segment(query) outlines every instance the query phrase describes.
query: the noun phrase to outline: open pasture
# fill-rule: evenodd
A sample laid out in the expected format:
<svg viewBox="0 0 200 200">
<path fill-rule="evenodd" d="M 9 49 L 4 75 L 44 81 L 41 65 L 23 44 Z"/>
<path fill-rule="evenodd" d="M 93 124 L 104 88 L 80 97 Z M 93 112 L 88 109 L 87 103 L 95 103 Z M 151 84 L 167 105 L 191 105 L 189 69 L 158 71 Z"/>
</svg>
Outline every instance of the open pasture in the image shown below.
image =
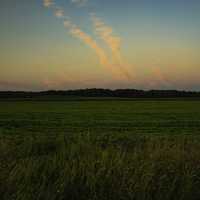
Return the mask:
<svg viewBox="0 0 200 200">
<path fill-rule="evenodd" d="M 0 134 L 54 134 L 65 133 L 63 134 L 82 132 L 90 132 L 95 134 L 108 133 L 116 133 L 147 134 L 199 134 L 200 130 L 200 101 L 180 100 L 135 100 L 131 101 L 115 100 L 89 100 L 87 101 L 76 100 L 72 101 L 16 101 L 0 102 Z"/>
<path fill-rule="evenodd" d="M 193 101 L 173 100 L 168 101 L 160 100 L 136 101 L 104 100 L 93 100 L 88 101 L 18 101 L 0 102 L 0 192 L 2 200 L 104 200 L 189 200 L 200 200 L 200 138 L 199 134 L 200 126 L 200 101 Z"/>
</svg>

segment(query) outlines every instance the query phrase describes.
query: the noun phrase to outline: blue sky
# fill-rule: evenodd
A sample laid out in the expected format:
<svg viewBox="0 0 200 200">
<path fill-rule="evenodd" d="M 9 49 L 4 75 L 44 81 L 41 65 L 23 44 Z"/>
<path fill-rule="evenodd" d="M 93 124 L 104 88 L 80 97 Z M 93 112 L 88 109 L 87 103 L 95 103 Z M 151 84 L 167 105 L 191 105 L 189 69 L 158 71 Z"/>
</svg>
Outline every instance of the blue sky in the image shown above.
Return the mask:
<svg viewBox="0 0 200 200">
<path fill-rule="evenodd" d="M 199 75 L 200 63 L 199 53 L 200 35 L 200 1 L 196 0 L 150 0 L 89 0 L 83 7 L 73 3 L 69 0 L 61 0 L 55 1 L 57 6 L 61 7 L 70 18 L 81 30 L 92 38 L 103 49 L 107 52 L 108 47 L 104 43 L 95 33 L 90 17 L 91 12 L 104 22 L 106 26 L 112 28 L 113 33 L 112 37 L 119 37 L 121 41 L 120 48 L 120 56 L 123 57 L 123 65 L 116 62 L 109 65 L 115 65 L 119 68 L 125 67 L 125 62 L 132 77 L 127 80 L 121 79 L 113 75 L 111 71 L 105 69 L 106 65 L 102 67 L 94 50 L 87 44 L 69 34 L 69 32 L 63 25 L 63 20 L 56 18 L 53 12 L 53 8 L 44 8 L 42 0 L 19 0 L 16 2 L 9 0 L 2 0 L 0 8 L 0 19 L 1 31 L 0 40 L 1 44 L 0 49 L 0 90 L 33 90 L 56 89 L 63 89 L 87 87 L 108 87 L 112 88 L 121 87 L 135 87 L 145 89 L 149 87 L 161 89 L 189 89 L 200 90 L 200 79 Z M 109 63 L 113 61 L 109 52 Z"/>
</svg>

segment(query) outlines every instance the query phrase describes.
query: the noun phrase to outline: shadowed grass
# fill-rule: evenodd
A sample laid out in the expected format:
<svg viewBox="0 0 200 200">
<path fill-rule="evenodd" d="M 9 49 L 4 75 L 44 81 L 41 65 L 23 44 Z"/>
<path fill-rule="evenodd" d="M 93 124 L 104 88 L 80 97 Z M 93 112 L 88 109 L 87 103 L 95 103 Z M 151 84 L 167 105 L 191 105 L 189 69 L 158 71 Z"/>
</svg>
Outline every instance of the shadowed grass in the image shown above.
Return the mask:
<svg viewBox="0 0 200 200">
<path fill-rule="evenodd" d="M 200 196 L 200 138 L 196 136 L 144 136 L 134 135 L 114 137 L 110 135 L 80 134 L 78 135 L 40 136 L 1 136 L 0 143 L 0 191 L 2 200 L 42 200 L 46 199 L 51 200 L 62 200 L 66 199 L 79 200 L 89 200 L 87 199 L 106 200 L 110 199 L 117 200 L 129 199 L 142 200 L 169 200 L 174 199 L 186 200 L 190 199 L 198 200 Z"/>
</svg>

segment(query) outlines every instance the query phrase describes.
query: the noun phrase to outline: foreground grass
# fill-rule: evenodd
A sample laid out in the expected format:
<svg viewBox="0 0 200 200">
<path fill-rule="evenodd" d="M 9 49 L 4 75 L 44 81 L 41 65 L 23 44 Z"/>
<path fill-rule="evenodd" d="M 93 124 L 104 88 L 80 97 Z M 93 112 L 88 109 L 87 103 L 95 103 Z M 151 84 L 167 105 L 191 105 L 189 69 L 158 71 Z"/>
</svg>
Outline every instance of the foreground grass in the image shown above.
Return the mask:
<svg viewBox="0 0 200 200">
<path fill-rule="evenodd" d="M 105 200 L 124 200 L 130 199 L 141 200 L 198 200 L 200 196 L 200 138 L 196 136 L 133 136 L 128 138 L 124 137 L 114 137 L 110 135 L 102 135 L 78 134 L 80 135 L 68 136 L 64 135 L 47 137 L 43 136 L 0 136 L 0 188 L 1 200 L 87 200 Z"/>
</svg>

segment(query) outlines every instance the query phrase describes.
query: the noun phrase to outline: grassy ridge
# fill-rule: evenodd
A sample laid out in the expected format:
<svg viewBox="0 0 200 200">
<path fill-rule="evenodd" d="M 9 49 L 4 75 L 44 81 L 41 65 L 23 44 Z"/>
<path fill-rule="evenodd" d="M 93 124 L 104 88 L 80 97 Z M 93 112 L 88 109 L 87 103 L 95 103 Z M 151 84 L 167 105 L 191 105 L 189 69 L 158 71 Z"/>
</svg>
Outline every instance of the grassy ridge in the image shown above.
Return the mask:
<svg viewBox="0 0 200 200">
<path fill-rule="evenodd" d="M 120 199 L 151 200 L 169 200 L 174 199 L 186 200 L 190 199 L 198 200 L 200 195 L 200 138 L 197 136 L 178 136 L 174 137 L 166 136 L 144 136 L 138 135 L 128 138 L 119 137 L 113 138 L 113 136 L 107 135 L 96 136 L 92 134 L 81 134 L 77 135 L 64 135 L 48 137 L 44 136 L 28 136 L 24 137 L 16 136 L 2 136 L 0 142 L 0 191 L 2 200 L 41 200 L 45 199 L 52 200 L 61 200 L 65 199 L 82 200 L 94 199 L 99 200 L 116 200 Z"/>
</svg>

